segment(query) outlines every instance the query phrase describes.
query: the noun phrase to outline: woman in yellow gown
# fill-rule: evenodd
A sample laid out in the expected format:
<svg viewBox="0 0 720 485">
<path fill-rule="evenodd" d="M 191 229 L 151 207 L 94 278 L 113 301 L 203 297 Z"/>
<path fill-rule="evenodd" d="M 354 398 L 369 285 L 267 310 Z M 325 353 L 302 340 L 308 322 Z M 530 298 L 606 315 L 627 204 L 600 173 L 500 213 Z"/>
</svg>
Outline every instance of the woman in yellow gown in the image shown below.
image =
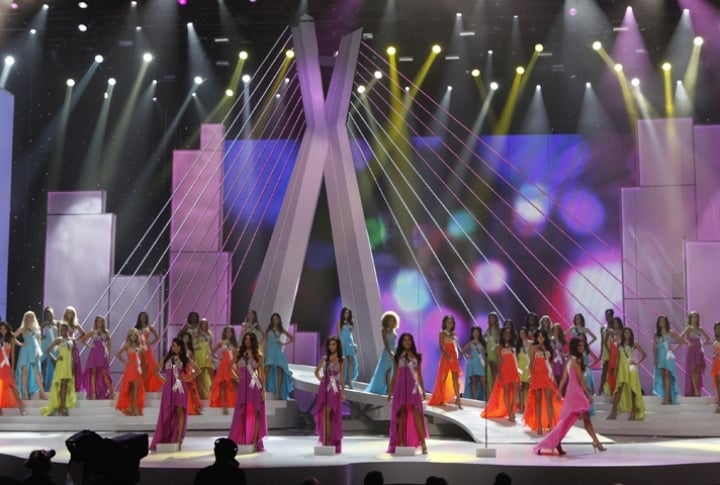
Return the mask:
<svg viewBox="0 0 720 485">
<path fill-rule="evenodd" d="M 41 408 L 42 415 L 47 416 L 56 413 L 62 416 L 67 416 L 69 408 L 75 407 L 76 402 L 75 379 L 73 371 L 73 349 L 76 343 L 69 335 L 69 325 L 65 322 L 61 322 L 59 330 L 59 337 L 53 341 L 46 351 L 47 355 L 52 355 L 51 352 L 55 347 L 59 350 L 55 359 L 55 369 L 50 389 L 48 406 Z"/>
</svg>

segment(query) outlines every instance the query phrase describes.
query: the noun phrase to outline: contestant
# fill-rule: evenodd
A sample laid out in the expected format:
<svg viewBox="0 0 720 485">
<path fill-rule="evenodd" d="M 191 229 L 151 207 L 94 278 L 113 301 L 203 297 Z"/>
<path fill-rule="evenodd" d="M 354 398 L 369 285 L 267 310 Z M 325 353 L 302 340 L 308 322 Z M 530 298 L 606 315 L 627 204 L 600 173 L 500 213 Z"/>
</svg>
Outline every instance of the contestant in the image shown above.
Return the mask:
<svg viewBox="0 0 720 485">
<path fill-rule="evenodd" d="M 157 443 L 176 443 L 180 449 L 187 430 L 187 421 L 188 393 L 187 382 L 192 379 L 188 372 L 188 368 L 193 369 L 197 374 L 200 370 L 198 366 L 193 360 L 187 358 L 182 340 L 174 337 L 170 350 L 162 362 L 162 370 L 155 368 L 159 378 L 164 381 L 163 385 L 157 425 L 151 441 L 150 450 L 157 450 Z"/>
<path fill-rule="evenodd" d="M 589 329 L 586 326 L 584 315 L 582 313 L 578 313 L 573 316 L 573 324 L 566 333 L 566 337 L 578 337 L 583 334 L 586 335 L 586 340 L 589 346 L 593 344 L 597 339 L 596 335 Z"/>
<path fill-rule="evenodd" d="M 195 311 L 190 311 L 186 319 L 186 323 L 183 327 L 179 333 L 185 332 L 189 332 L 194 339 L 199 329 L 200 318 L 199 314 Z"/>
<path fill-rule="evenodd" d="M 498 315 L 494 312 L 489 312 L 487 319 L 487 329 L 485 335 L 487 343 L 487 377 L 488 389 L 492 389 L 494 385 L 494 381 L 498 373 L 497 348 L 501 336 L 501 332 Z"/>
<path fill-rule="evenodd" d="M 459 381 L 460 367 L 458 357 L 458 349 L 457 336 L 455 332 L 455 320 L 453 316 L 447 314 L 442 321 L 442 329 L 438 337 L 439 348 L 441 352 L 440 361 L 432 396 L 428 402 L 429 405 L 440 406 L 450 401 L 451 396 L 454 395 L 457 408 L 462 410 L 462 405 L 460 396 Z"/>
<path fill-rule="evenodd" d="M 570 342 L 570 358 L 567 363 L 561 382 L 561 388 L 567 383 L 567 388 L 557 424 L 540 443 L 533 448 L 534 453 L 541 454 L 541 450 L 557 450 L 560 455 L 566 454 L 561 445 L 562 440 L 578 418 L 582 417 L 584 426 L 593 441 L 592 446 L 599 451 L 607 450 L 600 442 L 594 430 L 588 410 L 592 401 L 591 391 L 586 386 L 583 377 L 584 370 L 583 355 L 585 348 L 584 341 L 574 337 Z"/>
<path fill-rule="evenodd" d="M 541 436 L 545 430 L 552 429 L 559 417 L 561 402 L 554 379 L 551 364 L 553 355 L 547 331 L 540 329 L 535 334 L 535 342 L 530 351 L 530 384 L 528 400 L 523 417 L 524 424 Z"/>
<path fill-rule="evenodd" d="M 533 335 L 526 326 L 519 328 L 516 346 L 516 352 L 521 381 L 520 383 L 519 404 L 519 409 L 521 413 L 525 412 L 528 391 L 530 384 L 530 360 L 529 356 L 534 342 Z"/>
<path fill-rule="evenodd" d="M 714 324 L 714 333 L 715 339 L 713 345 L 714 354 L 713 359 L 713 364 L 711 373 L 717 394 L 717 405 L 715 413 L 720 414 L 720 321 Z"/>
<path fill-rule="evenodd" d="M 142 349 L 142 375 L 144 380 L 145 392 L 158 392 L 162 387 L 164 383 L 160 380 L 156 371 L 157 367 L 157 363 L 154 352 L 153 347 L 159 339 L 159 335 L 155 328 L 150 324 L 148 313 L 143 311 L 138 314 L 135 326 L 139 333 Z"/>
<path fill-rule="evenodd" d="M 526 316 L 523 326 L 527 328 L 530 336 L 532 337 L 539 328 L 539 318 L 537 313 L 533 312 L 529 312 Z"/>
<path fill-rule="evenodd" d="M 542 315 L 544 316 L 540 317 L 539 323 L 539 327 L 541 330 L 545 330 L 549 337 L 552 333 L 552 322 L 549 316 L 547 315 Z"/>
<path fill-rule="evenodd" d="M 143 382 L 142 365 L 142 358 L 143 350 L 139 331 L 134 328 L 127 331 L 125 342 L 116 354 L 117 359 L 123 363 L 125 367 L 120 387 L 118 399 L 115 407 L 126 415 L 131 416 L 142 416 L 145 402 L 145 387 Z"/>
<path fill-rule="evenodd" d="M 612 322 L 611 327 L 606 330 L 605 343 L 608 354 L 608 371 L 605 384 L 603 388 L 603 393 L 610 396 L 614 395 L 617 385 L 616 377 L 617 373 L 617 367 L 619 363 L 619 349 L 622 343 L 622 335 L 624 327 L 623 321 L 620 317 L 614 316 Z"/>
<path fill-rule="evenodd" d="M 605 384 L 607 381 L 609 361 L 609 349 L 607 345 L 607 332 L 613 328 L 614 311 L 611 307 L 605 310 L 605 325 L 600 329 L 601 350 L 602 368 L 600 381 L 597 393 L 599 395 L 603 393 L 605 388 Z"/>
<path fill-rule="evenodd" d="M 688 314 L 687 321 L 687 325 L 680 335 L 687 342 L 688 348 L 686 355 L 686 365 L 685 392 L 685 396 L 701 396 L 701 392 L 703 385 L 703 377 L 706 365 L 704 355 L 704 346 L 708 344 L 710 339 L 706 332 L 700 327 L 700 317 L 698 312 L 693 311 Z"/>
<path fill-rule="evenodd" d="M 259 323 L 258 317 L 256 311 L 251 309 L 247 311 L 246 317 L 242 325 L 242 330 L 243 336 L 247 333 L 251 333 L 255 334 L 257 340 L 260 346 L 264 345 L 265 339 L 265 335 Z"/>
<path fill-rule="evenodd" d="M 465 393 L 469 393 L 469 398 L 477 400 L 486 400 L 488 393 L 487 389 L 486 368 L 485 362 L 486 352 L 486 342 L 482 334 L 481 328 L 476 326 L 471 328 L 470 334 L 471 338 L 462 348 L 462 352 L 467 360 L 465 389 Z"/>
<path fill-rule="evenodd" d="M 219 360 L 218 368 L 213 381 L 210 398 L 210 407 L 222 407 L 224 416 L 228 414 L 228 407 L 235 407 L 236 395 L 236 385 L 232 373 L 232 367 L 238 347 L 235 331 L 230 325 L 223 329 L 222 339 L 213 349 L 213 356 L 219 349 L 221 352 L 221 356 Z"/>
<path fill-rule="evenodd" d="M 353 389 L 353 381 L 357 380 L 359 373 L 357 362 L 357 348 L 353 337 L 354 323 L 352 311 L 348 307 L 343 307 L 340 313 L 340 317 L 338 323 L 338 335 L 341 341 L 345 359 L 344 382 L 351 389 Z"/>
<path fill-rule="evenodd" d="M 390 382 L 392 378 L 393 360 L 396 349 L 397 329 L 399 325 L 399 317 L 395 312 L 389 311 L 383 314 L 381 318 L 382 336 L 384 347 L 366 391 L 375 394 L 387 395 Z"/>
<path fill-rule="evenodd" d="M 423 454 L 427 454 L 427 448 L 425 440 L 428 435 L 426 423 L 423 410 L 424 390 L 421 367 L 422 357 L 417 351 L 413 336 L 408 333 L 403 333 L 399 340 L 399 347 L 394 356 L 394 367 L 392 380 L 389 387 L 388 400 L 392 400 L 388 453 L 395 453 L 397 446 L 406 447 L 421 447 Z"/>
<path fill-rule="evenodd" d="M 655 363 L 653 393 L 658 396 L 663 398 L 662 404 L 678 404 L 678 399 L 680 395 L 680 391 L 677 376 L 675 350 L 683 343 L 679 335 L 671 329 L 667 316 L 662 315 L 657 318 L 656 325 L 656 333 L 654 337 L 654 346 L 653 351 Z M 673 349 L 673 340 L 680 343 Z"/>
<path fill-rule="evenodd" d="M 76 342 L 70 335 L 70 330 L 69 325 L 65 322 L 61 322 L 59 330 L 59 336 L 50 346 L 46 351 L 50 353 L 54 348 L 58 347 L 58 356 L 55 361 L 55 369 L 49 397 L 48 406 L 41 408 L 41 414 L 47 416 L 56 413 L 61 416 L 68 416 L 68 409 L 76 406 L 76 386 L 74 381 L 76 374 L 72 371 L 77 367 L 74 365 L 75 353 L 73 350 L 76 346 Z"/>
<path fill-rule="evenodd" d="M 12 372 L 14 358 L 15 340 L 12 333 L 12 330 L 8 323 L 0 320 L 0 417 L 3 413 L 1 409 L 6 408 L 18 407 L 21 415 L 27 414 Z"/>
<path fill-rule="evenodd" d="M 580 334 L 579 338 L 583 341 L 584 353 L 583 351 L 584 377 L 586 388 L 593 392 L 595 388 L 594 378 L 592 370 L 593 368 L 600 360 L 594 352 L 590 348 L 587 342 L 587 338 L 586 334 Z M 595 416 L 595 409 L 594 404 L 592 401 L 588 412 L 590 416 Z"/>
<path fill-rule="evenodd" d="M 196 383 L 196 377 L 192 368 L 188 367 L 186 371 L 189 375 L 189 380 L 186 381 L 188 392 L 188 415 L 202 415 L 203 409 Z M 193 336 L 187 331 L 179 333 L 178 337 L 182 340 L 185 347 L 185 353 L 189 360 L 194 360 L 194 353 Z"/>
<path fill-rule="evenodd" d="M 212 384 L 214 369 L 211 352 L 212 346 L 212 336 L 209 330 L 209 324 L 207 319 L 203 318 L 200 321 L 198 330 L 193 337 L 194 355 L 194 359 L 200 368 L 200 372 L 195 378 L 196 385 L 201 399 L 208 399 L 210 394 L 210 388 Z"/>
<path fill-rule="evenodd" d="M 565 369 L 566 357 L 566 341 L 565 336 L 559 323 L 554 323 L 551 328 L 551 343 L 553 351 L 553 364 L 552 362 L 553 373 L 556 383 L 558 385 Z"/>
<path fill-rule="evenodd" d="M 507 417 L 510 422 L 516 422 L 515 413 L 519 406 L 519 393 L 520 377 L 517 364 L 515 343 L 516 339 L 514 330 L 511 326 L 503 328 L 502 339 L 497 349 L 499 365 L 499 371 L 486 406 L 480 416 L 487 418 L 498 418 Z"/>
<path fill-rule="evenodd" d="M 20 384 L 21 396 L 24 399 L 30 399 L 34 393 L 40 390 L 40 399 L 47 399 L 42 377 L 40 373 L 43 351 L 40 346 L 40 338 L 41 334 L 39 325 L 34 312 L 29 311 L 24 314 L 22 323 L 18 329 L 12 334 L 15 339 L 21 334 L 23 338 L 23 343 L 18 353 L 15 371 L 15 380 Z"/>
<path fill-rule="evenodd" d="M 252 333 L 246 333 L 243 337 L 233 368 L 234 375 L 238 383 L 238 392 L 228 437 L 240 445 L 253 445 L 256 451 L 264 451 L 262 439 L 268 435 L 265 405 L 265 390 L 264 361 L 256 335 Z"/>
<path fill-rule="evenodd" d="M 73 357 L 73 370 L 75 391 L 79 392 L 84 390 L 84 374 L 80 357 L 80 351 L 78 343 L 85 335 L 84 329 L 80 326 L 77 312 L 73 306 L 67 306 L 63 313 L 63 321 L 69 325 L 69 337 L 73 339 L 74 343 L 72 347 Z"/>
<path fill-rule="evenodd" d="M 268 326 L 266 336 L 266 341 L 267 345 L 265 359 L 266 390 L 271 393 L 281 400 L 287 400 L 290 394 L 293 390 L 292 377 L 292 372 L 289 370 L 287 358 L 284 352 L 284 346 L 292 343 L 295 339 L 284 328 L 280 315 L 277 313 L 273 313 Z"/>
<path fill-rule="evenodd" d="M 106 328 L 104 317 L 97 315 L 93 324 L 93 329 L 82 338 L 80 342 L 91 348 L 90 349 L 85 368 L 85 376 L 86 382 L 84 386 L 88 393 L 88 399 L 92 400 L 99 399 L 115 399 L 115 395 L 109 369 L 109 357 L 112 351 L 110 335 Z"/>
<path fill-rule="evenodd" d="M 43 321 L 41 324 L 41 349 L 47 349 L 53 341 L 57 338 L 58 332 L 58 322 L 55 318 L 54 311 L 51 307 L 46 307 L 43 312 Z M 44 353 L 41 360 L 43 381 L 45 390 L 51 387 L 54 368 L 53 359 L 57 357 L 56 354 L 51 357 L 46 353 Z"/>
<path fill-rule="evenodd" d="M 326 343 L 326 354 L 315 369 L 315 376 L 320 382 L 314 416 L 319 441 L 322 446 L 334 446 L 336 453 L 341 453 L 343 432 L 342 425 L 342 406 L 344 399 L 344 361 L 341 341 L 336 337 L 330 337 Z"/>
<path fill-rule="evenodd" d="M 617 387 L 614 395 L 612 408 L 606 419 L 616 419 L 618 410 L 622 412 L 629 412 L 629 420 L 643 420 L 645 415 L 645 409 L 639 375 L 639 366 L 647 356 L 645 351 L 634 338 L 634 334 L 631 328 L 625 327 L 623 331 L 623 340 L 619 350 L 619 360 L 616 375 Z M 635 351 L 640 355 L 639 361 L 635 357 Z"/>
</svg>

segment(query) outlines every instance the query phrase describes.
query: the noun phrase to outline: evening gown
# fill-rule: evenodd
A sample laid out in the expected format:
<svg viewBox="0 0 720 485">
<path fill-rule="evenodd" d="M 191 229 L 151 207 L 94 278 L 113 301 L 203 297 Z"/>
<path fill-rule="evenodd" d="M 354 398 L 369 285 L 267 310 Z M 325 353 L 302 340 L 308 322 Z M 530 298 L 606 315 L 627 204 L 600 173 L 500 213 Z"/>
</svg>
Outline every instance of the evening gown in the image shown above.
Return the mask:
<svg viewBox="0 0 720 485">
<path fill-rule="evenodd" d="M 643 420 L 645 415 L 645 408 L 640 381 L 638 365 L 636 364 L 631 365 L 629 361 L 633 360 L 634 351 L 633 347 L 623 345 L 619 347 L 618 352 L 619 358 L 617 376 L 617 386 L 623 385 L 622 392 L 618 407 L 619 412 L 628 412 L 632 413 L 633 409 L 632 402 L 632 395 L 635 394 L 635 420 Z"/>
<path fill-rule="evenodd" d="M 88 343 L 90 350 L 86 363 L 84 377 L 85 381 L 84 388 L 87 390 L 88 398 L 101 399 L 108 399 L 112 392 L 112 379 L 109 367 L 109 356 L 108 345 L 109 335 L 103 334 L 95 333 Z M 95 368 L 95 388 L 93 393 L 91 378 L 91 370 Z M 108 388 L 105 379 L 105 372 L 111 383 L 111 388 Z"/>
<path fill-rule="evenodd" d="M 265 366 L 270 368 L 266 378 L 266 390 L 272 393 L 276 393 L 280 400 L 287 400 L 290 394 L 293 390 L 292 373 L 289 369 L 287 358 L 284 352 L 282 341 L 283 334 L 272 330 L 267 332 L 267 352 L 265 358 Z M 278 373 L 283 372 L 282 385 L 278 388 Z"/>
<path fill-rule="evenodd" d="M 485 409 L 482 411 L 481 416 L 487 418 L 498 418 L 509 417 L 511 413 L 514 414 L 518 409 L 518 405 L 516 401 L 517 396 L 514 396 L 513 383 L 519 384 L 521 381 L 515 354 L 515 348 L 506 347 L 501 350 L 500 361 L 498 367 L 498 374 L 494 384 Z M 509 402 L 512 403 L 514 409 L 508 411 L 504 398 L 505 390 L 505 386 L 508 386 L 509 398 Z"/>
<path fill-rule="evenodd" d="M 42 375 L 45 389 L 49 389 L 51 386 L 54 369 L 54 359 L 57 358 L 57 350 L 53 349 L 51 353 L 53 355 L 47 355 L 44 350 L 50 347 L 58 335 L 57 323 L 48 323 L 41 326 L 41 349 L 43 349 L 43 355 L 41 361 L 43 371 Z"/>
<path fill-rule="evenodd" d="M 342 346 L 342 351 L 345 358 L 345 370 L 344 381 L 346 385 L 351 385 L 353 381 L 357 381 L 359 374 L 359 369 L 357 355 L 357 347 L 354 342 L 353 333 L 354 326 L 350 323 L 344 322 L 341 326 L 340 338 Z M 352 369 L 352 375 L 350 375 L 351 369 L 347 358 L 352 358 L 353 362 Z"/>
<path fill-rule="evenodd" d="M 194 341 L 194 357 L 200 369 L 200 373 L 196 378 L 196 383 L 201 399 L 208 399 L 210 394 L 210 388 L 212 384 L 212 378 L 213 364 L 211 354 L 211 338 L 204 332 L 198 332 Z"/>
<path fill-rule="evenodd" d="M 653 394 L 667 400 L 672 404 L 677 404 L 680 392 L 677 376 L 676 358 L 671 349 L 672 338 L 668 335 L 657 338 L 656 351 L 656 364 L 653 382 Z M 665 388 L 662 369 L 668 370 L 670 377 L 670 396 L 666 399 L 665 392 Z"/>
<path fill-rule="evenodd" d="M 523 415 L 524 424 L 534 431 L 539 428 L 542 430 L 551 429 L 554 424 L 558 422 L 562 401 L 557 390 L 551 366 L 549 361 L 550 357 L 550 351 L 536 351 L 533 356 L 530 369 L 530 384 L 527 401 Z M 547 404 L 545 401 L 546 393 L 549 388 L 553 404 L 553 416 L 548 416 Z M 536 405 L 536 391 L 541 391 L 541 415 L 538 419 Z M 537 426 L 539 418 L 541 426 Z"/>
<path fill-rule="evenodd" d="M 143 349 L 141 357 L 143 362 L 143 370 L 144 368 L 143 380 L 146 392 L 158 392 L 163 386 L 162 380 L 158 377 L 156 372 L 157 362 L 154 355 L 153 346 L 149 344 L 151 333 L 148 327 L 142 330 L 140 335 L 142 348 Z"/>
<path fill-rule="evenodd" d="M 17 407 L 18 403 L 12 390 L 16 385 L 13 375 L 10 360 L 12 349 L 12 345 L 7 342 L 3 342 L 0 346 L 0 408 L 10 408 Z"/>
<path fill-rule="evenodd" d="M 371 379 L 366 389 L 366 392 L 383 395 L 387 395 L 387 387 L 386 374 L 391 381 L 392 377 L 392 370 L 394 366 L 393 357 L 387 349 L 396 350 L 396 341 L 397 335 L 393 332 L 388 332 L 385 338 L 386 342 Z"/>
<path fill-rule="evenodd" d="M 163 374 L 166 380 L 163 384 L 158 419 L 150 446 L 150 450 L 156 450 L 158 443 L 175 443 L 181 445 L 186 434 L 187 426 L 188 391 L 186 383 L 182 381 L 185 370 L 179 357 L 171 356 L 164 365 Z M 181 408 L 185 410 L 185 417 L 181 428 L 178 422 L 176 408 Z"/>
<path fill-rule="evenodd" d="M 235 349 L 224 340 L 221 346 L 222 355 L 212 384 L 210 398 L 210 407 L 234 407 L 236 401 L 237 387 L 231 371 L 235 354 Z M 226 402 L 223 403 L 221 397 L 221 386 L 223 382 L 225 385 L 225 392 Z"/>
<path fill-rule="evenodd" d="M 134 351 L 127 350 L 127 360 L 121 382 L 117 400 L 115 408 L 126 414 L 130 411 L 131 396 L 130 393 L 130 387 L 133 382 L 137 382 L 137 410 L 139 415 L 143 415 L 146 393 L 143 381 L 141 362 L 141 348 Z"/>
<path fill-rule="evenodd" d="M 713 380 L 713 384 L 716 385 L 717 379 L 720 375 L 720 341 L 716 340 L 713 344 L 714 354 L 712 367 L 711 372 L 711 376 Z M 716 393 L 720 394 L 720 389 L 716 388 Z"/>
<path fill-rule="evenodd" d="M 486 392 L 482 384 L 481 377 L 485 377 L 487 373 L 485 359 L 485 348 L 478 342 L 472 342 L 470 346 L 470 357 L 467 363 L 466 370 L 466 377 L 463 395 L 471 399 L 480 400 L 484 401 L 487 397 Z M 476 377 L 476 391 L 473 395 L 472 386 L 472 377 Z"/>
<path fill-rule="evenodd" d="M 74 408 L 77 400 L 74 381 L 75 377 L 73 370 L 74 362 L 74 354 L 73 349 L 77 347 L 74 340 L 70 339 L 65 339 L 57 346 L 59 360 L 56 364 L 49 394 L 48 406 L 41 408 L 41 415 L 48 416 L 58 411 L 61 411 L 61 386 L 63 379 L 68 381 L 66 391 L 66 409 Z"/>
<path fill-rule="evenodd" d="M 702 344 L 702 335 L 701 331 L 691 330 L 687 333 L 686 339 L 688 343 L 688 347 L 686 355 L 686 374 L 684 390 L 685 396 L 694 396 L 691 377 L 694 370 L 699 368 L 699 372 L 698 389 L 702 389 L 703 385 L 703 377 L 706 366 L 704 352 Z"/>
<path fill-rule="evenodd" d="M 454 336 L 452 342 L 443 342 L 444 351 L 451 357 L 447 358 L 442 353 L 439 360 L 439 368 L 437 373 L 432 395 L 428 402 L 429 405 L 440 406 L 454 399 L 455 395 L 452 379 L 451 372 L 457 372 L 459 376 L 461 372 L 458 358 L 457 343 Z"/>
<path fill-rule="evenodd" d="M 343 432 L 342 427 L 342 405 L 340 379 L 340 370 L 341 366 L 339 362 L 326 362 L 323 367 L 323 375 L 319 386 L 314 416 L 319 443 L 324 446 L 334 446 L 336 453 L 341 453 Z M 327 406 L 330 410 L 330 413 L 328 430 L 324 429 L 326 425 L 325 421 L 324 410 Z"/>
<path fill-rule="evenodd" d="M 22 333 L 23 339 L 23 344 L 18 350 L 15 374 L 15 379 L 18 384 L 22 399 L 30 399 L 33 394 L 39 390 L 39 384 L 36 380 L 35 370 L 41 371 L 41 359 L 43 355 L 40 345 L 40 330 L 34 331 L 26 328 Z M 27 368 L 27 389 L 28 395 L 24 395 L 22 383 L 22 372 L 23 368 Z"/>
<path fill-rule="evenodd" d="M 578 418 L 588 411 L 590 407 L 590 401 L 585 393 L 581 380 L 583 378 L 576 370 L 575 356 L 571 356 L 567 364 L 567 370 L 568 374 L 566 394 L 561 407 L 559 417 L 557 423 L 554 427 L 533 449 L 534 453 L 538 453 L 542 450 L 552 450 L 556 449 Z"/>
<path fill-rule="evenodd" d="M 240 445 L 254 445 L 257 451 L 264 451 L 263 440 L 268 434 L 264 395 L 265 390 L 261 381 L 259 373 L 260 363 L 250 357 L 242 357 L 235 365 L 235 371 L 239 378 L 237 396 L 228 437 Z"/>
<path fill-rule="evenodd" d="M 423 398 L 417 376 L 418 370 L 418 360 L 414 357 L 410 359 L 403 357 L 399 359 L 397 374 L 392 396 L 388 453 L 395 453 L 397 446 L 420 447 L 424 438 L 429 437 L 423 407 Z M 419 415 L 422 424 L 423 430 L 417 430 L 412 410 Z M 401 418 L 405 419 L 403 426 L 405 436 L 399 436 L 399 427 Z M 404 416 L 400 416 L 402 411 L 405 411 Z"/>
</svg>

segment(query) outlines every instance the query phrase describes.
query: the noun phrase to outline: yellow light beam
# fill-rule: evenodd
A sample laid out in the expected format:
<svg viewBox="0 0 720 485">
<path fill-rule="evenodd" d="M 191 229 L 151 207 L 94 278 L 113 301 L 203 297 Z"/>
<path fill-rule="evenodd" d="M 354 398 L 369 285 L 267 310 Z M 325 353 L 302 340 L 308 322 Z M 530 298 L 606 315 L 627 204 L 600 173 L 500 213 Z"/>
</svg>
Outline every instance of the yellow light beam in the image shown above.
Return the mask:
<svg viewBox="0 0 720 485">
<path fill-rule="evenodd" d="M 665 114 L 667 118 L 673 118 L 675 115 L 674 100 L 672 86 L 672 66 L 667 62 L 662 65 L 664 84 L 664 92 L 665 110 Z"/>
</svg>

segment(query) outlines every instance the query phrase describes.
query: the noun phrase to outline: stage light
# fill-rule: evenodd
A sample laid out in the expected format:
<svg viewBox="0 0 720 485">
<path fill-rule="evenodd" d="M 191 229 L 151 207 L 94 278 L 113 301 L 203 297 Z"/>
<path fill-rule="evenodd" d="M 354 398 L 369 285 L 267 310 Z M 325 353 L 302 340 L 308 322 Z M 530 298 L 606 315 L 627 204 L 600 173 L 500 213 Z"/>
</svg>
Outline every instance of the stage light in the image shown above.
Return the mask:
<svg viewBox="0 0 720 485">
<path fill-rule="evenodd" d="M 203 78 L 200 76 L 195 76 L 193 80 L 195 85 L 201 85 L 203 82 Z"/>
<path fill-rule="evenodd" d="M 491 90 L 495 91 L 496 90 L 499 88 L 499 84 L 498 83 L 493 81 L 494 82 L 491 82 L 489 86 Z"/>
<path fill-rule="evenodd" d="M 192 92 L 192 97 L 196 97 L 197 95 L 197 93 L 196 92 Z"/>
<path fill-rule="evenodd" d="M 188 22 L 186 25 L 188 29 L 192 29 L 194 26 L 192 22 Z"/>
<path fill-rule="evenodd" d="M 138 25 L 138 26 L 135 27 L 136 32 L 138 32 L 142 31 L 142 27 Z"/>
<path fill-rule="evenodd" d="M 147 52 L 143 54 L 143 61 L 146 63 L 148 63 L 152 61 L 153 60 L 153 56 L 151 53 Z"/>
<path fill-rule="evenodd" d="M 107 83 L 111 86 L 115 86 L 116 84 L 116 79 L 114 78 L 109 78 Z"/>
<path fill-rule="evenodd" d="M 33 28 L 28 32 L 32 35 L 35 35 L 37 32 L 38 31 L 34 28 Z"/>
<path fill-rule="evenodd" d="M 78 7 L 82 9 L 86 9 L 88 8 L 88 4 L 86 2 L 82 1 L 78 3 Z"/>
<path fill-rule="evenodd" d="M 640 81 L 639 78 L 632 78 L 631 81 L 631 85 L 635 87 L 638 87 L 640 85 Z"/>
<path fill-rule="evenodd" d="M 158 101 L 157 100 L 157 97 L 153 97 L 152 100 L 154 102 Z"/>
<path fill-rule="evenodd" d="M 446 89 L 449 92 L 453 90 L 453 86 L 452 85 L 448 85 Z"/>
<path fill-rule="evenodd" d="M 683 10 L 683 14 L 688 14 L 690 13 L 689 9 L 685 8 Z"/>
<path fill-rule="evenodd" d="M 683 84 L 682 80 L 677 80 L 676 83 L 677 85 L 681 85 Z"/>
<path fill-rule="evenodd" d="M 574 16 L 577 15 L 577 8 L 573 7 L 571 7 L 570 9 L 569 7 L 568 13 L 570 16 Z"/>
<path fill-rule="evenodd" d="M 627 6 L 626 9 L 626 11 L 631 12 L 633 11 L 632 6 Z"/>
<path fill-rule="evenodd" d="M 15 61 L 14 57 L 12 56 L 6 56 L 4 61 L 6 66 L 10 66 L 14 65 Z"/>
<path fill-rule="evenodd" d="M 104 61 L 104 57 L 103 56 L 98 54 L 94 57 L 94 61 L 99 64 L 103 62 Z"/>
<path fill-rule="evenodd" d="M 104 99 L 108 99 L 109 97 L 109 95 L 106 91 L 103 96 Z"/>
<path fill-rule="evenodd" d="M 133 7 L 137 7 L 137 5 L 138 5 L 136 0 L 132 0 L 130 3 L 130 6 Z"/>
<path fill-rule="evenodd" d="M 366 92 L 366 90 L 365 86 L 361 85 L 357 87 L 357 92 L 360 94 L 362 94 Z"/>
<path fill-rule="evenodd" d="M 441 46 L 437 44 L 436 44 L 432 46 L 432 52 L 436 54 L 439 54 L 442 50 Z"/>
<path fill-rule="evenodd" d="M 662 64 L 662 67 L 663 71 L 670 71 L 672 67 L 670 63 L 668 62 L 666 62 Z"/>
<path fill-rule="evenodd" d="M 228 97 L 232 97 L 234 94 L 233 90 L 229 89 L 228 88 L 225 92 L 225 95 Z"/>
<path fill-rule="evenodd" d="M 537 84 L 535 89 L 537 90 L 541 90 L 541 85 L 539 84 Z"/>
<path fill-rule="evenodd" d="M 67 79 L 66 84 L 68 87 L 72 87 L 75 86 L 75 82 L 74 79 L 70 78 L 71 79 Z"/>
<path fill-rule="evenodd" d="M 153 85 L 157 85 L 158 83 L 159 82 L 155 79 L 153 79 L 151 83 Z"/>
<path fill-rule="evenodd" d="M 79 24 L 78 26 L 78 30 L 81 32 L 85 32 L 89 29 L 88 28 L 85 24 Z"/>
<path fill-rule="evenodd" d="M 617 72 L 621 72 L 623 71 L 623 67 L 622 64 L 616 63 L 614 66 L 614 70 Z"/>
<path fill-rule="evenodd" d="M 535 52 L 539 53 L 543 52 L 544 48 L 544 47 L 541 43 L 539 43 L 534 46 Z"/>
<path fill-rule="evenodd" d="M 42 5 L 42 9 L 44 10 L 48 10 L 49 9 L 49 5 L 46 3 Z"/>
<path fill-rule="evenodd" d="M 279 93 L 278 92 L 275 96 L 276 99 L 280 99 L 281 98 L 281 94 Z"/>
<path fill-rule="evenodd" d="M 244 50 L 239 52 L 239 59 L 244 60 L 245 60 L 248 58 L 248 54 L 246 50 L 245 52 Z"/>
<path fill-rule="evenodd" d="M 592 45 L 593 50 L 597 51 L 601 49 L 602 47 L 602 43 L 598 41 L 594 41 Z"/>
<path fill-rule="evenodd" d="M 476 68 L 471 70 L 471 76 L 474 77 L 479 77 L 480 75 L 480 70 Z"/>
<path fill-rule="evenodd" d="M 285 84 L 289 84 L 290 82 L 290 78 L 286 77 L 284 80 L 284 82 Z"/>
<path fill-rule="evenodd" d="M 177 0 L 178 5 L 183 6 L 187 5 L 187 0 Z"/>
<path fill-rule="evenodd" d="M 456 14 L 456 18 L 462 18 L 462 14 L 461 12 L 457 12 Z"/>
<path fill-rule="evenodd" d="M 13 3 L 10 3 L 10 8 L 13 10 L 17 10 L 19 8 L 19 4 L 15 2 L 11 2 Z"/>
<path fill-rule="evenodd" d="M 488 55 L 493 55 L 493 50 L 488 50 Z"/>
<path fill-rule="evenodd" d="M 525 68 L 522 66 L 518 66 L 516 69 L 516 73 L 519 75 L 521 75 L 525 73 Z"/>
<path fill-rule="evenodd" d="M 249 83 L 251 79 L 251 76 L 247 74 L 244 74 L 241 79 L 245 83 Z"/>
<path fill-rule="evenodd" d="M 390 46 L 386 49 L 386 53 L 390 56 L 394 56 L 397 52 L 396 48 L 394 46 Z"/>
<path fill-rule="evenodd" d="M 585 85 L 585 86 L 587 89 L 591 88 L 591 84 L 590 82 L 586 82 Z"/>
<path fill-rule="evenodd" d="M 701 46 L 704 44 L 704 40 L 702 37 L 698 36 L 694 38 L 693 43 L 696 46 Z"/>
<path fill-rule="evenodd" d="M 405 86 L 404 90 L 405 92 L 409 92 L 410 91 L 410 87 L 409 86 Z"/>
<path fill-rule="evenodd" d="M 285 53 L 286 57 L 289 59 L 291 59 L 295 57 L 295 55 L 294 50 L 290 49 L 288 49 Z"/>
<path fill-rule="evenodd" d="M 383 75 L 381 71 L 375 71 L 374 74 L 375 79 L 379 80 L 383 78 Z"/>
</svg>

